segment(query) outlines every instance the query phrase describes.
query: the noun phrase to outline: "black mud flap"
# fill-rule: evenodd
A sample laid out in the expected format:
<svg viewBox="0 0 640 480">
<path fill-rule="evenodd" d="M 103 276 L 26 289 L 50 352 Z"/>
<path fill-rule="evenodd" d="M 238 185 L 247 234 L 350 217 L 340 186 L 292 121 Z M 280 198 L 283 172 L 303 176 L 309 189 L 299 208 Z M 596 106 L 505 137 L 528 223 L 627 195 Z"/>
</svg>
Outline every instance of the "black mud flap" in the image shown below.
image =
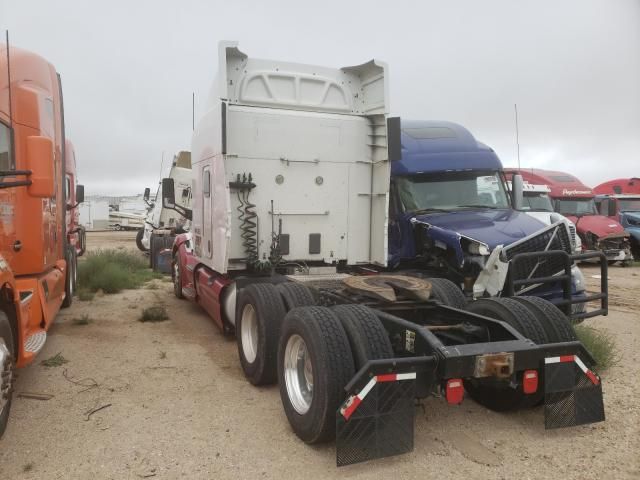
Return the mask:
<svg viewBox="0 0 640 480">
<path fill-rule="evenodd" d="M 545 428 L 550 429 L 567 427 L 604 421 L 605 417 L 604 410 L 602 388 L 600 378 L 594 373 L 575 355 L 545 358 Z"/>
<path fill-rule="evenodd" d="M 412 374 L 400 374 L 380 375 L 372 378 L 368 384 L 356 395 L 351 395 L 336 413 L 336 444 L 337 466 L 344 466 L 375 459 L 406 453 L 414 449 L 415 389 L 415 373 Z"/>
</svg>

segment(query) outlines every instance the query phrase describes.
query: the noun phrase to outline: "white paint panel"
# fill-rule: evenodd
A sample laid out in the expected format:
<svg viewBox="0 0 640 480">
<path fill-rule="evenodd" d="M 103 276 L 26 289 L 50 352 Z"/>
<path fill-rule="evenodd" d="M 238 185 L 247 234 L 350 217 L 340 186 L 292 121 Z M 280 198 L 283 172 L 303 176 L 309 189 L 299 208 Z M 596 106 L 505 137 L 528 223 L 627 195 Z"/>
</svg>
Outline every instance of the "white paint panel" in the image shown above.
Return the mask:
<svg viewBox="0 0 640 480">
<path fill-rule="evenodd" d="M 211 92 L 208 111 L 198 124 L 192 141 L 192 159 L 194 172 L 208 165 L 211 169 L 213 194 L 209 212 L 205 210 L 202 197 L 202 176 L 197 174 L 194 183 L 194 216 L 192 232 L 195 253 L 203 263 L 220 272 L 243 266 L 229 260 L 245 258 L 237 209 L 243 202 L 228 185 L 240 176 L 251 174 L 256 187 L 250 192 L 248 201 L 255 205 L 254 211 L 258 216 L 258 245 L 260 261 L 269 257 L 273 229 L 282 221 L 282 234 L 290 234 L 290 253 L 284 259 L 306 261 L 319 260 L 330 263 L 345 259 L 349 264 L 373 262 L 386 265 L 386 231 L 389 176 L 386 141 L 386 116 L 389 106 L 385 63 L 373 61 L 354 67 L 334 68 L 250 58 L 239 50 L 236 42 L 221 42 L 219 46 L 219 70 Z M 309 234 L 321 234 L 321 251 L 317 254 L 309 254 Z M 207 259 L 204 250 L 205 237 L 212 239 L 212 256 Z M 227 155 L 223 155 L 223 131 L 226 131 Z M 225 125 L 222 112 L 225 105 L 227 112 Z M 275 182 L 280 175 L 284 182 Z"/>
</svg>

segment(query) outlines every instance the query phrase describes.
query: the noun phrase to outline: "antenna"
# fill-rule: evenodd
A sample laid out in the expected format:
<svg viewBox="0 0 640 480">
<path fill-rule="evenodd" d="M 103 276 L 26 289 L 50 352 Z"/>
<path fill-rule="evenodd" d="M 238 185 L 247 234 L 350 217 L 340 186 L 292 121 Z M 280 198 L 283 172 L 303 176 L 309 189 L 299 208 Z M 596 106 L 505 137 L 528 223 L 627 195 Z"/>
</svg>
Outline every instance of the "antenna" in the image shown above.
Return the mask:
<svg viewBox="0 0 640 480">
<path fill-rule="evenodd" d="M 518 119 L 518 115 L 517 104 L 514 104 L 515 116 L 516 137 L 517 149 L 518 168 L 519 170 L 521 166 L 520 163 L 520 153 L 519 136 Z"/>
<path fill-rule="evenodd" d="M 163 149 L 162 154 L 161 164 L 160 173 L 160 179 L 159 183 L 163 182 L 162 181 L 162 174 L 163 170 L 164 158 L 165 151 Z"/>
<path fill-rule="evenodd" d="M 9 44 L 9 34 L 8 30 L 5 30 L 6 36 L 6 44 L 7 66 L 8 87 L 9 107 L 9 114 L 10 128 L 13 129 L 12 101 L 11 77 L 10 61 Z"/>
<path fill-rule="evenodd" d="M 195 92 L 192 92 L 192 131 L 195 130 Z"/>
</svg>

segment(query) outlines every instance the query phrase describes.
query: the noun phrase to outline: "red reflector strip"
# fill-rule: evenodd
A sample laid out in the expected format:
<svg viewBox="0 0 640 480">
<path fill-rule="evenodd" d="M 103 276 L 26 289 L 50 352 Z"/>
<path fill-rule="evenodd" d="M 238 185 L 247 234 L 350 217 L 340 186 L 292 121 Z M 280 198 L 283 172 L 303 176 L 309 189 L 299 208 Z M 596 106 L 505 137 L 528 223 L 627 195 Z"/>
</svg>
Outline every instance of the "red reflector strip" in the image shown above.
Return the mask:
<svg viewBox="0 0 640 480">
<path fill-rule="evenodd" d="M 570 362 L 575 362 L 578 366 L 589 379 L 596 385 L 600 384 L 600 379 L 595 373 L 588 369 L 579 357 L 575 355 L 564 355 L 566 356 L 552 357 L 545 358 L 545 364 L 557 363 Z"/>
<path fill-rule="evenodd" d="M 373 377 L 357 395 L 350 396 L 343 404 L 340 410 L 340 412 L 347 421 L 349 419 L 361 403 L 377 382 L 386 382 L 408 380 L 416 379 L 416 372 L 408 372 L 410 373 L 392 374 L 384 374 Z"/>
<path fill-rule="evenodd" d="M 347 405 L 345 409 L 344 407 L 341 413 L 346 420 L 348 420 L 355 411 L 362 401 L 358 396 L 352 396 L 349 401 L 348 399 L 349 404 Z"/>
<path fill-rule="evenodd" d="M 600 381 L 596 374 L 586 367 L 586 366 L 576 355 L 575 360 L 575 362 L 584 373 L 591 381 L 594 385 L 599 385 Z"/>
</svg>

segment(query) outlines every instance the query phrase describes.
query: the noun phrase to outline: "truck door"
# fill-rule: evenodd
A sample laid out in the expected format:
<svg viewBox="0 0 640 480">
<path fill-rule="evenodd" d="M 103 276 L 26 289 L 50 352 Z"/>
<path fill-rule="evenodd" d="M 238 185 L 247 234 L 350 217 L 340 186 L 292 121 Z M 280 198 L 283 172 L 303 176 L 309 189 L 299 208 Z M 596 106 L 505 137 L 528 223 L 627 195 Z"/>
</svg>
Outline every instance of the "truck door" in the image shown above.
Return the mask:
<svg viewBox="0 0 640 480">
<path fill-rule="evenodd" d="M 213 198 L 211 184 L 211 169 L 209 165 L 202 167 L 203 194 L 202 199 L 203 204 L 202 207 L 203 217 L 202 221 L 203 229 L 203 246 L 202 244 L 203 253 L 206 258 L 212 258 L 213 245 L 212 244 L 212 204 Z"/>
</svg>

